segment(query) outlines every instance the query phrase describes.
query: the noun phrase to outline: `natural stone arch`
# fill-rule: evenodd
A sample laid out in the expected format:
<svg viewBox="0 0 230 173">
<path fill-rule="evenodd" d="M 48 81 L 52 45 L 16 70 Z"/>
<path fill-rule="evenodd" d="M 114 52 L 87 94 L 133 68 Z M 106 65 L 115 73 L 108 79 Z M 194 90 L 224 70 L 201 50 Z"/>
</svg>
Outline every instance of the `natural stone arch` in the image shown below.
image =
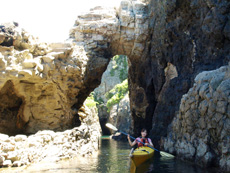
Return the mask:
<svg viewBox="0 0 230 173">
<path fill-rule="evenodd" d="M 139 1 L 127 1 L 129 0 L 121 2 L 119 9 L 113 8 L 107 8 L 98 6 L 90 10 L 92 11 L 79 15 L 75 22 L 75 24 L 70 33 L 70 37 L 76 42 L 84 45 L 85 49 L 91 56 L 96 54 L 99 58 L 102 55 L 113 55 L 111 56 L 120 55 L 125 55 L 131 57 L 137 57 L 141 56 L 147 43 L 146 42 L 149 37 L 149 22 L 147 13 L 148 9 L 146 4 Z"/>
<path fill-rule="evenodd" d="M 77 20 L 75 28 L 72 33 L 72 38 L 84 45 L 86 51 L 93 50 L 89 48 L 92 44 L 97 50 L 97 40 L 95 39 L 98 33 L 102 39 L 108 42 L 104 52 L 108 51 L 110 55 L 117 54 L 126 54 L 129 58 L 129 87 L 131 102 L 131 112 L 134 119 L 133 131 L 137 134 L 141 126 L 148 124 L 148 127 L 152 127 L 151 134 L 156 148 L 161 138 L 164 143 L 163 137 L 167 136 L 167 130 L 171 131 L 171 123 L 173 118 L 177 113 L 183 94 L 187 93 L 192 85 L 194 79 L 197 74 L 203 71 L 215 69 L 229 61 L 229 23 L 228 19 L 229 11 L 227 8 L 230 2 L 214 2 L 210 3 L 205 1 L 149 1 L 151 5 L 143 7 L 149 12 L 139 14 L 135 12 L 135 3 L 145 4 L 139 1 L 121 1 L 121 6 L 116 14 L 108 20 L 101 13 L 97 12 L 97 21 L 90 21 L 90 17 L 81 17 Z M 140 28 L 146 29 L 144 33 L 138 33 L 138 26 L 136 22 L 139 18 L 137 17 L 142 15 L 143 22 L 146 14 L 148 14 L 149 19 L 142 23 Z M 139 101 L 145 102 L 145 107 L 138 108 Z M 97 10 L 96 8 L 89 13 L 92 17 Z M 113 32 L 109 31 L 110 34 L 106 34 L 110 25 Z M 184 139 L 184 133 L 179 132 Z M 124 25 L 124 20 L 129 22 Z M 134 22 L 134 26 L 129 24 Z M 92 41 L 87 43 L 87 39 Z M 179 144 L 184 144 L 179 140 Z M 135 97 L 137 92 L 139 96 Z M 139 41 L 138 37 L 143 40 Z"/>
<path fill-rule="evenodd" d="M 148 10 L 148 6 L 146 3 L 139 1 L 133 1 L 127 0 L 121 2 L 119 9 L 111 8 L 95 7 L 85 14 L 79 15 L 70 33 L 70 38 L 78 45 L 83 45 L 89 59 L 88 63 L 89 65 L 85 78 L 87 84 L 88 82 L 87 90 L 79 95 L 78 98 L 84 100 L 94 88 L 96 86 L 100 84 L 100 78 L 105 70 L 110 60 L 110 58 L 116 55 L 125 55 L 128 57 L 129 73 L 129 82 L 133 85 L 129 85 L 130 97 L 140 99 L 138 100 L 130 100 L 131 110 L 133 107 L 132 114 L 137 120 L 139 124 L 133 125 L 139 128 L 147 123 L 147 127 L 151 130 L 151 125 L 153 110 L 151 110 L 151 113 L 147 113 L 149 105 L 146 94 L 145 89 L 141 87 L 135 73 L 140 70 L 136 68 L 135 64 L 146 57 L 150 42 L 150 34 Z M 92 69 L 96 70 L 95 78 L 87 78 L 87 76 L 93 77 L 92 73 Z M 145 68 L 143 66 L 139 68 Z M 141 74 L 137 75 L 141 77 Z"/>
</svg>

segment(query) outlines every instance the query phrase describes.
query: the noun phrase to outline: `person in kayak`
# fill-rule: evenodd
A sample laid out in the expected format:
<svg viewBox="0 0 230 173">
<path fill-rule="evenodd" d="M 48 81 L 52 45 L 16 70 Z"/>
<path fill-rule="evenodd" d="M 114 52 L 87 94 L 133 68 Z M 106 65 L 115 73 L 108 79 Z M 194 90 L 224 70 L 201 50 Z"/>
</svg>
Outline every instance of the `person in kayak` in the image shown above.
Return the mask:
<svg viewBox="0 0 230 173">
<path fill-rule="evenodd" d="M 152 147 L 154 147 L 150 138 L 146 138 L 147 134 L 147 131 L 144 127 L 141 131 L 141 137 L 136 138 L 133 142 L 131 142 L 130 137 L 131 136 L 127 135 L 128 141 L 131 147 L 132 147 L 137 144 L 138 146 L 139 147 L 144 146 L 148 146 L 148 145 Z"/>
</svg>

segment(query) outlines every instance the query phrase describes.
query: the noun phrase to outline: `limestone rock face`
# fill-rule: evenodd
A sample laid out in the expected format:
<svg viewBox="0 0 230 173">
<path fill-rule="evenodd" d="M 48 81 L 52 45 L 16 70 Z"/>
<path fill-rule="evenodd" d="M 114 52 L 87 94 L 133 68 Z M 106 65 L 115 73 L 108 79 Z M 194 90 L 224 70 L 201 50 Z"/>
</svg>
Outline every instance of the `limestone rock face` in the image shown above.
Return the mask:
<svg viewBox="0 0 230 173">
<path fill-rule="evenodd" d="M 125 118 L 130 119 L 127 121 L 131 121 L 130 111 L 126 108 L 129 107 L 129 98 L 126 105 L 122 104 L 119 107 L 119 111 L 118 113 L 118 109 L 114 109 L 112 108 L 110 112 L 107 107 L 108 95 L 109 92 L 117 86 L 115 85 L 122 83 L 128 77 L 127 58 L 127 57 L 122 55 L 120 56 L 116 56 L 111 59 L 109 64 L 108 65 L 106 70 L 103 74 L 102 76 L 101 83 L 94 91 L 94 97 L 97 102 L 98 102 L 97 106 L 98 110 L 98 114 L 102 130 L 103 130 L 103 134 L 107 135 L 111 133 L 107 127 L 104 125 L 108 122 L 109 122 L 111 112 L 113 114 L 119 114 L 120 111 L 125 112 L 126 112 L 127 117 Z M 130 124 L 122 124 L 128 129 L 130 126 Z M 125 123 L 121 121 L 120 123 Z M 115 125 L 119 125 L 119 123 L 117 124 Z"/>
<path fill-rule="evenodd" d="M 193 86 L 194 77 L 202 71 L 213 70 L 227 64 L 229 60 L 229 47 L 230 43 L 229 36 L 229 13 L 230 1 L 191 0 L 167 1 L 144 0 L 122 0 L 119 9 L 96 7 L 89 12 L 78 16 L 74 26 L 70 32 L 70 42 L 76 43 L 57 53 L 57 47 L 48 49 L 40 44 L 34 43 L 28 35 L 20 31 L 16 32 L 11 29 L 6 30 L 1 26 L 1 31 L 7 34 L 0 34 L 1 56 L 0 62 L 1 74 L 0 85 L 2 98 L 15 98 L 15 100 L 9 99 L 3 99 L 2 105 L 13 105 L 3 107 L 1 115 L 2 123 L 8 122 L 8 117 L 17 124 L 14 131 L 21 129 L 29 133 L 36 131 L 36 127 L 43 128 L 61 129 L 68 127 L 76 115 L 75 123 L 79 123 L 77 113 L 87 96 L 100 84 L 101 76 L 105 70 L 110 58 L 116 55 L 127 55 L 129 67 L 129 86 L 130 110 L 133 120 L 134 134 L 138 135 L 141 128 L 145 126 L 148 130 L 152 129 L 150 134 L 156 146 L 162 136 L 167 136 L 167 129 L 178 111 L 182 96 Z M 198 145 L 199 157 L 203 156 L 203 152 L 210 151 L 202 142 Z M 206 101 L 200 103 L 199 109 L 202 115 L 206 113 L 206 105 L 210 103 Z M 218 101 L 218 109 L 217 120 L 224 111 L 224 103 Z M 202 119 L 199 123 L 199 128 L 207 128 L 206 122 Z M 212 160 L 209 152 L 205 158 Z M 220 166 L 225 163 L 222 159 Z M 191 154 L 195 149 L 191 148 Z M 39 110 L 43 110 L 42 115 Z"/>
<path fill-rule="evenodd" d="M 80 111 L 84 110 L 86 112 L 84 116 L 87 117 L 83 121 L 81 125 L 70 130 L 66 130 L 62 132 L 55 132 L 51 130 L 43 130 L 36 133 L 28 136 L 24 135 L 18 135 L 9 137 L 8 135 L 0 134 L 0 166 L 7 167 L 13 166 L 18 167 L 25 165 L 30 165 L 31 163 L 48 162 L 48 163 L 55 162 L 65 159 L 78 158 L 82 156 L 89 156 L 99 149 L 99 143 L 98 141 L 101 134 L 100 129 L 98 126 L 99 123 L 98 118 L 95 118 L 95 112 L 88 110 L 90 109 L 84 108 Z M 80 114 L 83 116 L 84 112 Z"/>
<path fill-rule="evenodd" d="M 182 98 L 179 112 L 173 121 L 172 126 L 169 132 L 169 136 L 166 140 L 164 147 L 169 151 L 175 153 L 180 157 L 191 160 L 195 160 L 198 164 L 210 166 L 212 164 L 222 167 L 226 170 L 230 171 L 229 158 L 230 160 L 230 138 L 229 134 L 230 122 L 230 109 L 229 105 L 230 95 L 230 66 L 225 66 L 213 71 L 205 71 L 201 73 L 195 78 L 195 82 L 192 88 Z"/>
<path fill-rule="evenodd" d="M 144 47 L 144 41 L 146 40 L 148 33 L 147 8 L 146 4 L 139 1 L 132 2 L 128 0 L 126 1 L 122 1 L 119 9 L 112 8 L 94 7 L 91 11 L 84 14 L 78 16 L 77 20 L 75 22 L 75 26 L 71 29 L 70 34 L 70 38 L 74 39 L 74 41 L 83 43 L 86 50 L 89 54 L 94 55 L 110 55 L 110 59 L 112 55 L 126 55 L 137 54 L 140 56 L 143 51 Z"/>
<path fill-rule="evenodd" d="M 149 78 L 142 84 L 146 88 L 145 92 L 148 93 L 152 92 L 152 98 L 148 97 L 148 100 L 152 100 L 155 104 L 153 112 L 148 112 L 153 115 L 152 124 L 152 129 L 151 134 L 156 139 L 167 135 L 167 126 L 169 125 L 179 109 L 180 101 L 182 97 L 192 86 L 196 75 L 203 71 L 216 69 L 223 65 L 227 65 L 229 60 L 229 55 L 228 50 L 229 40 L 223 31 L 226 29 L 226 25 L 228 22 L 229 10 L 227 10 L 230 4 L 226 1 L 221 2 L 205 0 L 205 1 L 196 0 L 186 1 L 166 1 L 161 4 L 156 1 L 151 1 L 151 19 L 152 32 L 150 56 L 152 60 L 148 60 L 151 65 L 146 71 L 145 78 Z M 168 62 L 175 66 L 178 76 L 167 81 L 165 70 L 168 66 Z"/>
<path fill-rule="evenodd" d="M 115 85 L 122 83 L 125 78 L 126 80 L 128 76 L 128 72 L 127 63 L 125 64 L 127 65 L 122 64 L 123 62 L 127 62 L 127 58 L 126 56 L 121 56 L 121 58 L 119 57 L 120 62 L 118 62 L 114 59 L 111 59 L 109 63 L 105 72 L 103 73 L 100 85 L 94 91 L 96 98 L 96 100 L 99 100 L 104 102 L 105 104 L 108 100 L 106 97 L 106 93 L 113 89 Z"/>
<path fill-rule="evenodd" d="M 229 43 L 228 34 L 229 26 L 228 28 L 229 2 L 193 1 L 158 1 L 150 0 L 146 1 L 134 0 L 122 0 L 119 9 L 96 7 L 86 14 L 79 15 L 70 33 L 70 37 L 76 42 L 82 44 L 90 56 L 94 57 L 111 57 L 118 54 L 128 55 L 129 62 L 129 91 L 131 111 L 133 119 L 134 132 L 137 136 L 144 125 L 148 130 L 152 129 L 150 134 L 154 139 L 156 146 L 161 136 L 167 136 L 167 129 L 179 107 L 180 102 L 182 95 L 186 93 L 192 85 L 195 75 L 205 70 L 213 70 L 228 62 L 228 48 Z"/>
<path fill-rule="evenodd" d="M 86 14 L 78 16 L 70 35 L 71 39 L 84 46 L 85 49 L 90 57 L 110 57 L 121 54 L 128 56 L 129 68 L 129 85 L 130 109 L 133 120 L 133 134 L 138 135 L 142 127 L 147 127 L 156 147 L 158 143 L 162 136 L 167 136 L 167 130 L 178 110 L 182 96 L 192 87 L 195 76 L 203 71 L 216 69 L 228 63 L 229 59 L 229 10 L 230 2 L 226 1 L 194 0 L 173 1 L 137 0 L 122 0 L 119 9 L 96 7 Z M 206 125 L 204 123 L 200 123 L 202 127 Z M 200 150 L 206 149 L 201 146 Z M 209 104 L 205 102 L 201 105 Z M 208 153 L 206 158 L 210 158 Z"/>
<path fill-rule="evenodd" d="M 131 98 L 136 98 L 135 101 L 131 101 L 131 106 L 135 113 L 134 117 L 140 117 L 140 119 L 147 117 L 147 122 L 151 124 L 151 116 L 146 116 L 146 110 L 148 106 L 148 101 L 147 96 L 143 87 L 140 87 L 136 84 L 138 76 L 134 73 L 138 73 L 141 58 L 147 55 L 144 49 L 150 45 L 149 39 L 150 37 L 149 32 L 150 34 L 148 7 L 146 3 L 141 1 L 134 1 L 126 0 L 121 2 L 119 9 L 113 8 L 94 7 L 90 12 L 78 16 L 74 26 L 70 32 L 70 39 L 79 44 L 83 45 L 87 52 L 87 56 L 91 57 L 96 60 L 98 58 L 106 57 L 110 58 L 116 55 L 127 55 L 129 59 L 129 79 L 130 85 L 129 89 Z M 139 121 L 142 125 L 144 123 Z"/>
<path fill-rule="evenodd" d="M 124 98 L 119 102 L 119 104 L 114 105 L 111 110 L 109 115 L 108 122 L 112 124 L 118 128 L 120 130 L 124 132 L 128 133 L 130 132 L 131 122 L 130 105 L 129 97 L 127 93 Z M 112 130 L 111 133 L 114 133 Z"/>
<path fill-rule="evenodd" d="M 83 47 L 68 43 L 57 43 L 49 45 L 42 43 L 22 29 L 18 28 L 14 25 L 1 25 L 1 30 L 2 40 L 0 46 L 0 101 L 1 99 L 0 108 L 0 132 L 12 135 L 20 133 L 35 133 L 39 130 L 45 129 L 58 130 L 64 130 L 73 127 L 74 124 L 80 125 L 78 110 L 83 105 L 84 93 L 88 94 L 92 91 L 86 89 L 88 84 L 93 88 L 99 83 L 98 74 L 102 74 L 104 66 L 107 66 L 107 61 L 99 58 L 97 63 L 89 64 L 90 59 L 86 55 L 86 53 Z M 94 66 L 100 70 L 97 70 L 93 67 Z"/>
</svg>

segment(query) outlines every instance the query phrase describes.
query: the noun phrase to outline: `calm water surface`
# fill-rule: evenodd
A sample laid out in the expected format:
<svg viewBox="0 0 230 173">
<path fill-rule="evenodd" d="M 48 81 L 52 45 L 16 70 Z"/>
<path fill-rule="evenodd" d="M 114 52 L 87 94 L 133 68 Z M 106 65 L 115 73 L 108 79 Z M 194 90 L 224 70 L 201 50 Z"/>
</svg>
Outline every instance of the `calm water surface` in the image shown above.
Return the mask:
<svg viewBox="0 0 230 173">
<path fill-rule="evenodd" d="M 129 157 L 130 149 L 128 142 L 111 140 L 112 139 L 101 139 L 100 144 L 100 148 L 99 152 L 95 154 L 92 158 L 79 158 L 72 160 L 64 161 L 56 163 L 54 162 L 34 164 L 26 168 L 9 169 L 7 170 L 5 169 L 6 172 L 45 172 L 66 173 L 81 172 L 88 173 L 92 173 L 96 172 L 101 173 L 130 173 L 130 161 Z M 136 169 L 136 173 L 148 173 L 152 172 L 157 173 L 201 173 L 208 173 L 212 171 L 204 170 L 189 163 L 183 162 L 176 159 L 169 159 L 165 157 L 161 157 L 156 151 L 154 157 L 141 165 Z"/>
</svg>

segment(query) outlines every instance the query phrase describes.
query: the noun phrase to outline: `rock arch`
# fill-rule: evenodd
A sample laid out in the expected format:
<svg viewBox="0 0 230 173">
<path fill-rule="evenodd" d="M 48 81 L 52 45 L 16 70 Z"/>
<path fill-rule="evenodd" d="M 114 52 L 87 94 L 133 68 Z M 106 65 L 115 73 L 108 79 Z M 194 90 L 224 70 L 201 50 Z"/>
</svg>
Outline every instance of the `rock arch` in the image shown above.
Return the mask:
<svg viewBox="0 0 230 173">
<path fill-rule="evenodd" d="M 151 132 L 151 136 L 155 138 L 156 144 L 162 136 L 167 136 L 167 129 L 179 108 L 180 101 L 182 97 L 190 88 L 196 75 L 202 71 L 215 69 L 228 62 L 229 52 L 227 48 L 229 44 L 228 24 L 227 9 L 229 3 L 225 2 L 226 7 L 222 10 L 223 5 L 217 1 L 211 5 L 205 1 L 176 1 L 128 0 L 122 0 L 118 9 L 108 8 L 96 7 L 89 12 L 82 15 L 79 15 L 72 30 L 70 36 L 76 44 L 83 45 L 92 62 L 97 60 L 104 61 L 98 69 L 103 69 L 107 64 L 111 56 L 118 54 L 123 54 L 128 56 L 129 62 L 129 88 L 130 104 L 133 120 L 133 133 L 138 134 L 140 129 L 145 125 Z M 218 13 L 212 14 L 206 10 L 210 8 Z M 210 24 L 206 19 L 210 17 L 214 20 Z M 218 16 L 222 16 L 221 20 L 218 20 Z M 206 21 L 204 24 L 198 21 Z M 167 74 L 172 70 L 173 74 Z M 219 26 L 218 29 L 214 26 Z"/>
<path fill-rule="evenodd" d="M 129 85 L 130 95 L 131 99 L 136 97 L 136 100 L 131 100 L 132 114 L 137 119 L 138 123 L 134 125 L 137 129 L 146 124 L 150 131 L 153 112 L 153 109 L 148 108 L 149 102 L 144 88 L 140 84 L 140 80 L 144 80 L 144 74 L 136 74 L 136 73 L 145 73 L 145 65 L 137 68 L 136 64 L 142 59 L 145 60 L 149 48 L 150 40 L 150 23 L 147 3 L 139 1 L 132 1 L 126 0 L 121 2 L 119 9 L 114 8 L 96 7 L 92 9 L 88 12 L 78 16 L 75 22 L 75 24 L 70 33 L 70 38 L 78 45 L 82 45 L 86 51 L 89 58 L 88 64 L 90 64 L 87 69 L 89 75 L 91 73 L 93 68 L 97 73 L 95 75 L 95 79 L 90 79 L 85 76 L 85 81 L 89 80 L 92 82 L 85 82 L 90 84 L 88 91 L 77 96 L 78 98 L 84 99 L 88 96 L 91 86 L 91 92 L 95 86 L 99 84 L 100 80 L 98 77 L 102 75 L 108 64 L 111 57 L 120 54 L 128 56 L 129 62 L 129 81 L 133 85 Z M 92 80 L 95 85 L 93 87 Z M 140 78 L 136 77 L 140 75 Z M 144 70 L 141 72 L 140 69 Z M 143 79 L 141 79 L 142 75 Z"/>
<path fill-rule="evenodd" d="M 25 98 L 23 106 L 22 123 L 27 125 L 26 132 L 33 133 L 42 129 L 64 130 L 72 127 L 73 117 L 77 117 L 77 113 L 86 98 L 100 83 L 101 77 L 112 56 L 119 54 L 127 55 L 129 59 L 129 91 L 131 111 L 133 119 L 133 132 L 137 135 L 143 126 L 147 126 L 148 130 L 152 129 L 150 134 L 156 147 L 160 138 L 167 135 L 168 128 L 179 107 L 182 96 L 189 90 L 196 75 L 201 72 L 218 68 L 229 61 L 229 9 L 229 2 L 191 1 L 161 1 L 149 0 L 145 1 L 129 0 L 122 0 L 119 9 L 96 7 L 88 13 L 79 16 L 70 34 L 70 42 L 76 44 L 73 46 L 69 44 L 52 45 L 50 49 L 33 41 L 27 33 L 23 32 L 12 35 L 13 43 L 0 45 L 0 67 L 1 85 L 9 79 L 14 82 L 21 98 Z M 1 44 L 5 40 L 11 40 L 11 36 L 1 37 Z M 81 123 L 77 118 L 76 124 Z"/>
</svg>

